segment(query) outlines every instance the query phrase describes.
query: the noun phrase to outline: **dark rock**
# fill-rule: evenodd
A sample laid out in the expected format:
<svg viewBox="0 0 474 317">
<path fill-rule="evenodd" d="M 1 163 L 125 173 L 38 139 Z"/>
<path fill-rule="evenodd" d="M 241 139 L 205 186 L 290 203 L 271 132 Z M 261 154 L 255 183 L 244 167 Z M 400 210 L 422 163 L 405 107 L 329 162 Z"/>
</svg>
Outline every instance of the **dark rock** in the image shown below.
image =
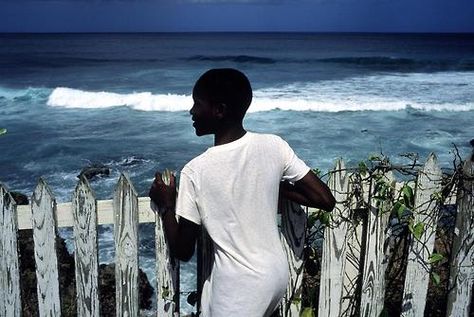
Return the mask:
<svg viewBox="0 0 474 317">
<path fill-rule="evenodd" d="M 194 291 L 189 293 L 187 299 L 187 303 L 193 306 L 195 306 L 198 301 L 199 298 L 198 297 L 197 291 Z"/>
<path fill-rule="evenodd" d="M 28 196 L 19 192 L 10 192 L 10 193 L 12 197 L 15 201 L 17 205 L 28 205 L 29 203 L 29 201 Z"/>
<path fill-rule="evenodd" d="M 32 230 L 19 230 L 20 275 L 22 306 L 22 316 L 39 316 L 36 283 L 36 278 L 34 254 L 34 244 L 32 234 Z M 77 316 L 75 278 L 75 269 L 74 256 L 68 253 L 64 239 L 57 237 L 56 242 L 59 267 L 59 280 L 61 307 L 61 316 Z M 114 264 L 102 264 L 99 268 L 99 295 L 101 316 L 115 316 L 115 271 Z M 151 299 L 154 292 L 144 272 L 139 269 L 139 305 L 140 309 L 147 309 L 151 308 Z"/>
<path fill-rule="evenodd" d="M 470 142 L 470 144 L 473 148 L 473 153 L 471 157 L 471 161 L 473 161 L 474 163 L 474 140 L 473 138 Z"/>
<path fill-rule="evenodd" d="M 83 168 L 78 176 L 79 179 L 82 176 L 86 177 L 89 180 L 97 176 L 100 177 L 105 176 L 109 176 L 110 174 L 110 168 L 104 165 L 97 164 L 93 164 L 93 165 Z"/>
<path fill-rule="evenodd" d="M 101 316 L 116 316 L 115 311 L 116 304 L 115 297 L 116 288 L 115 281 L 115 264 L 101 264 L 99 267 L 99 291 L 100 312 Z M 150 309 L 152 304 L 151 300 L 154 290 L 150 284 L 144 272 L 139 268 L 139 305 L 140 309 Z"/>
<path fill-rule="evenodd" d="M 34 255 L 34 243 L 31 229 L 27 230 L 20 230 L 19 233 L 20 269 L 21 296 L 22 298 L 22 316 L 38 316 L 38 305 L 36 281 L 37 283 Z M 64 239 L 57 237 L 56 240 L 59 269 L 59 280 L 61 300 L 61 312 L 63 316 L 76 316 L 75 289 L 74 257 L 68 253 Z"/>
</svg>

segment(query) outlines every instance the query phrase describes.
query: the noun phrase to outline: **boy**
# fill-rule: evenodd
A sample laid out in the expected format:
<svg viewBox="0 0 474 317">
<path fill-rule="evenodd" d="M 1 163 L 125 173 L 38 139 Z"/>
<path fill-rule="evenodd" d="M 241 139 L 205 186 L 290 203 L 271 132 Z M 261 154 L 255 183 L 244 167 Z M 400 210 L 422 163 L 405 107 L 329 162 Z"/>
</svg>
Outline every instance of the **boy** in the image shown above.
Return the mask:
<svg viewBox="0 0 474 317">
<path fill-rule="evenodd" d="M 205 227 L 214 244 L 214 263 L 210 277 L 205 282 L 201 300 L 202 316 L 223 317 L 241 316 L 252 317 L 270 316 L 276 309 L 285 292 L 288 281 L 288 263 L 281 244 L 277 224 L 277 208 L 279 193 L 301 204 L 317 207 L 330 211 L 334 208 L 335 201 L 327 186 L 316 177 L 305 163 L 298 159 L 287 143 L 277 136 L 247 132 L 243 127 L 243 119 L 252 99 L 251 87 L 246 75 L 234 69 L 212 69 L 203 74 L 196 83 L 193 90 L 194 104 L 190 112 L 197 137 L 213 133 L 215 145 L 188 163 L 181 172 L 178 198 L 175 207 L 176 193 L 174 189 L 175 178 L 171 177 L 171 186 L 165 186 L 158 172 L 148 195 L 161 211 L 165 232 L 172 255 L 187 262 L 192 256 L 200 225 Z M 178 222 L 174 214 L 179 216 Z"/>
</svg>

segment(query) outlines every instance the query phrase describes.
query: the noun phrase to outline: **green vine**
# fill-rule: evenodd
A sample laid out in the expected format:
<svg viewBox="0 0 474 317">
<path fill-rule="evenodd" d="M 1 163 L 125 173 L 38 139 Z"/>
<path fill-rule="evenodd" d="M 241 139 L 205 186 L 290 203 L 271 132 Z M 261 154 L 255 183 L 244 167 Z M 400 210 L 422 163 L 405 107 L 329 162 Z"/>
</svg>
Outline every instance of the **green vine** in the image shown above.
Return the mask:
<svg viewBox="0 0 474 317">
<path fill-rule="evenodd" d="M 368 211 L 377 207 L 379 214 L 387 213 L 390 220 L 387 229 L 389 241 L 385 244 L 386 253 L 391 254 L 388 260 L 387 274 L 392 277 L 394 281 L 387 281 L 386 289 L 390 296 L 396 293 L 395 289 L 403 289 L 403 281 L 410 238 L 422 243 L 428 226 L 433 225 L 419 220 L 418 214 L 423 206 L 415 206 L 417 176 L 424 172 L 419 161 L 419 155 L 414 152 L 401 155 L 408 162 L 401 164 L 394 164 L 383 154 L 373 155 L 351 167 L 345 169 L 353 189 L 347 195 L 345 201 L 338 201 L 339 206 L 343 206 L 350 214 L 338 214 L 338 218 L 350 222 L 355 226 L 365 224 Z M 334 213 L 317 210 L 308 215 L 306 242 L 304 257 L 305 274 L 303 280 L 302 307 L 301 316 L 315 316 L 318 305 L 323 232 L 325 227 L 337 227 L 341 220 L 336 223 Z M 424 254 L 429 254 L 427 263 L 423 264 L 431 278 L 432 284 L 436 287 L 447 283 L 446 273 L 439 273 L 444 270 L 450 256 L 450 247 L 446 247 L 446 239 L 453 239 L 446 234 L 452 229 L 437 226 L 436 239 L 438 244 L 443 244 L 442 250 L 430 250 L 423 246 Z M 463 178 L 462 168 L 463 162 L 456 147 L 454 147 L 454 157 L 452 168 L 443 169 L 441 190 L 434 192 L 426 203 L 433 207 L 441 218 L 440 211 L 449 199 L 455 187 Z M 360 315 L 360 303 L 355 299 L 348 299 L 352 301 L 348 306 L 350 311 L 340 313 L 345 316 Z M 312 169 L 321 177 L 329 177 L 334 171 L 323 175 L 319 169 Z M 393 309 L 384 308 L 382 315 L 388 312 L 394 313 Z M 444 221 L 454 226 L 454 220 Z M 396 183 L 394 179 L 401 179 L 404 181 Z"/>
</svg>

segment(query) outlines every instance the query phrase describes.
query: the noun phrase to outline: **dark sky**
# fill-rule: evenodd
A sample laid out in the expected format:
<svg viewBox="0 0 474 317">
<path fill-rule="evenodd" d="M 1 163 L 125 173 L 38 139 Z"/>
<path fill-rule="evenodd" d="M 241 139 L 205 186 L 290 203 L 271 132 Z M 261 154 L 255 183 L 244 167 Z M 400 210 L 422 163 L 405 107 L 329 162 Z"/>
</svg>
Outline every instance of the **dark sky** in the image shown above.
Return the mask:
<svg viewBox="0 0 474 317">
<path fill-rule="evenodd" d="M 265 0 L 173 0 L 0 0 L 0 32 L 154 32 L 185 31 L 295 31 L 318 32 L 474 32 L 474 0 Z"/>
</svg>

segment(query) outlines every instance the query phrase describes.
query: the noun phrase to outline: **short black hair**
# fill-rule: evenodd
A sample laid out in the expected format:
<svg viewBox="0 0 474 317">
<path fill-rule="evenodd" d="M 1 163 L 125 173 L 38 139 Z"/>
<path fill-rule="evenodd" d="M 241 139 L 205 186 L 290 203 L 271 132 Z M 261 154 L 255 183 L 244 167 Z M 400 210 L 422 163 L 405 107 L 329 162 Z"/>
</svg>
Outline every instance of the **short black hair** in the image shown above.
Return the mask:
<svg viewBox="0 0 474 317">
<path fill-rule="evenodd" d="M 212 103 L 222 103 L 228 105 L 233 113 L 241 119 L 244 117 L 246 112 L 252 101 L 252 89 L 249 81 L 245 74 L 236 69 L 230 68 L 219 68 L 217 69 L 211 69 L 205 72 L 197 81 L 193 89 L 193 93 L 199 92 L 205 98 Z"/>
</svg>

